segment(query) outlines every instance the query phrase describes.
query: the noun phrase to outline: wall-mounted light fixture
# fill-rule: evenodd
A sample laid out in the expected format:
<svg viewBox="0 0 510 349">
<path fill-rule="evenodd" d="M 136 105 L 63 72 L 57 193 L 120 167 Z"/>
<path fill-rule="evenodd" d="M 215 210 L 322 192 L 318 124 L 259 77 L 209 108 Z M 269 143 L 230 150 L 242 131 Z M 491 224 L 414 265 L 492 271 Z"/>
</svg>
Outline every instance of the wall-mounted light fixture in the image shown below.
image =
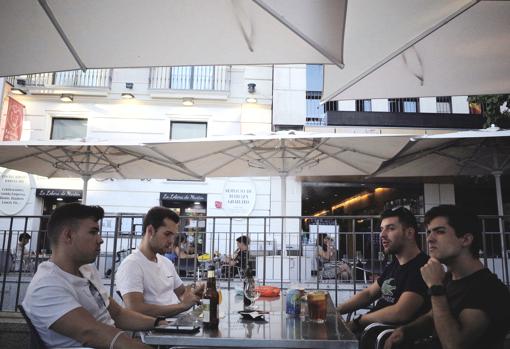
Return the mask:
<svg viewBox="0 0 510 349">
<path fill-rule="evenodd" d="M 193 106 L 194 104 L 194 99 L 192 98 L 183 98 L 182 100 L 182 104 L 185 106 Z"/>
<path fill-rule="evenodd" d="M 246 98 L 246 102 L 249 103 L 257 103 L 257 99 L 252 95 L 254 94 L 256 90 L 255 91 L 256 84 L 254 83 L 249 83 L 248 86 L 248 92 L 250 95 Z"/>
<path fill-rule="evenodd" d="M 60 101 L 68 103 L 71 102 L 73 102 L 74 98 L 73 95 L 67 94 L 62 94 L 60 97 Z"/>
<path fill-rule="evenodd" d="M 121 98 L 126 99 L 134 99 L 135 97 L 133 93 L 129 92 L 125 92 L 121 93 Z M 126 89 L 132 90 L 134 86 L 134 83 L 130 82 L 126 82 L 125 85 Z"/>
</svg>

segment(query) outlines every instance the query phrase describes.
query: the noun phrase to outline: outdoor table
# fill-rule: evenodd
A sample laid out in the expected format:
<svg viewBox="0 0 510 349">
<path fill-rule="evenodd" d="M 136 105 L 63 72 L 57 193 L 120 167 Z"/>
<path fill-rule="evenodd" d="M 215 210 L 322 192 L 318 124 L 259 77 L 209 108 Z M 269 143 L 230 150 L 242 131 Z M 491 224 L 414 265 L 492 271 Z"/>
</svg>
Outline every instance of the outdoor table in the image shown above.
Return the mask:
<svg viewBox="0 0 510 349">
<path fill-rule="evenodd" d="M 259 298 L 256 302 L 259 311 L 267 311 L 264 321 L 251 321 L 242 319 L 238 312 L 243 309 L 243 297 L 235 294 L 234 290 L 223 290 L 223 302 L 220 306 L 220 320 L 218 329 L 213 330 L 201 328 L 199 332 L 192 334 L 180 334 L 149 331 L 141 334 L 142 341 L 146 344 L 159 347 L 178 346 L 234 347 L 287 348 L 321 348 L 350 349 L 358 348 L 358 342 L 354 335 L 347 329 L 341 317 L 337 315 L 335 308 L 331 299 L 328 294 L 327 320 L 322 324 L 311 322 L 308 318 L 292 317 L 287 316 L 285 312 L 285 295 L 275 298 Z M 178 316 L 176 324 L 182 325 L 201 324 L 196 312 L 192 311 Z"/>
</svg>

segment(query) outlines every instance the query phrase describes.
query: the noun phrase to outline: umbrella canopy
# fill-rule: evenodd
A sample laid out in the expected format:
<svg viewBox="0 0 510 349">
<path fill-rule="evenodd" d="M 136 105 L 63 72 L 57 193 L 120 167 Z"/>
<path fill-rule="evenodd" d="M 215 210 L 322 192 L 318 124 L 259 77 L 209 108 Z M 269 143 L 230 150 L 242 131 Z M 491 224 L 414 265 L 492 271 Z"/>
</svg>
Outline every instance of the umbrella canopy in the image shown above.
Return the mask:
<svg viewBox="0 0 510 349">
<path fill-rule="evenodd" d="M 368 175 L 372 173 L 385 161 L 393 157 L 409 141 L 409 136 L 310 133 L 290 131 L 284 131 L 263 135 L 246 135 L 231 137 L 213 137 L 198 139 L 169 141 L 164 143 L 146 143 L 145 145 L 158 154 L 171 154 L 172 158 L 190 171 L 203 177 L 262 176 L 270 176 L 293 175 L 297 176 L 332 175 Z"/>
<path fill-rule="evenodd" d="M 510 1 L 435 1 L 421 0 L 399 1 L 378 1 L 349 1 L 345 43 L 345 70 L 330 65 L 325 68 L 324 89 L 324 100 L 441 96 L 493 94 L 510 92 L 510 80 L 505 77 L 510 68 Z M 352 28 L 353 21 L 364 14 L 364 18 Z"/>
<path fill-rule="evenodd" d="M 89 178 L 109 178 L 126 179 L 151 178 L 196 179 L 198 176 L 186 170 L 184 166 L 175 166 L 171 158 L 167 156 L 161 156 L 140 144 L 132 143 L 95 143 L 60 141 L 42 141 L 38 142 L 0 142 L 0 166 L 43 176 L 50 178 L 57 177 L 81 177 L 84 181 L 83 196 L 82 201 L 86 203 L 87 185 Z"/>
<path fill-rule="evenodd" d="M 280 176 L 282 181 L 282 215 L 286 216 L 286 176 L 332 176 L 369 175 L 379 168 L 383 161 L 390 159 L 408 142 L 410 136 L 353 135 L 292 132 L 281 132 L 265 135 L 249 135 L 233 137 L 215 137 L 191 140 L 173 141 L 162 143 L 146 144 L 153 152 L 163 155 L 168 154 L 188 171 L 203 177 L 263 176 Z"/>
<path fill-rule="evenodd" d="M 254 64 L 303 63 L 329 63 L 342 64 L 343 34 L 347 0 L 152 0 L 148 2 L 133 0 L 18 0 L 4 2 L 0 14 L 0 76 L 76 69 L 192 65 Z"/>
</svg>

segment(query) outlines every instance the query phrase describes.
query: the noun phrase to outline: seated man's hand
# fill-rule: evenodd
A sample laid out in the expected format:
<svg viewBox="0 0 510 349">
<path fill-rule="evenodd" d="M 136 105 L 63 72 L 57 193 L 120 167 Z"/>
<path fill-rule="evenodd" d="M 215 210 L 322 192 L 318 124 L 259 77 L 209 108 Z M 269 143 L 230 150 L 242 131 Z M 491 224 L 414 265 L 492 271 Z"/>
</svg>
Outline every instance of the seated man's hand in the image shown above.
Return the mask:
<svg viewBox="0 0 510 349">
<path fill-rule="evenodd" d="M 400 344 L 403 342 L 404 338 L 404 332 L 401 326 L 400 328 L 395 329 L 385 342 L 384 349 L 390 349 L 394 347 L 394 345 Z"/>
<path fill-rule="evenodd" d="M 194 294 L 197 296 L 201 299 L 203 296 L 205 289 L 205 283 L 201 282 L 202 283 L 197 283 L 195 287 L 193 288 L 192 289 Z"/>
<path fill-rule="evenodd" d="M 181 296 L 181 303 L 186 306 L 187 309 L 191 308 L 193 305 L 201 303 L 200 302 L 200 297 L 198 297 L 190 286 L 186 287 L 182 295 Z"/>
</svg>

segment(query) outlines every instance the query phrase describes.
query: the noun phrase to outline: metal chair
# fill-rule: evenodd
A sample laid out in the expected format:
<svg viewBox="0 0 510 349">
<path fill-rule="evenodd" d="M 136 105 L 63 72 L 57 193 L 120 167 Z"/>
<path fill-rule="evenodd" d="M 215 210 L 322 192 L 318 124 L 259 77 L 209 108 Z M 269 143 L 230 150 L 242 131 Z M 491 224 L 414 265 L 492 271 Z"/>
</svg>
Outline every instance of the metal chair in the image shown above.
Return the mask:
<svg viewBox="0 0 510 349">
<path fill-rule="evenodd" d="M 378 348 L 379 339 L 379 335 L 383 332 L 387 330 L 394 330 L 395 326 L 381 323 L 372 323 L 365 328 L 362 333 L 360 339 L 359 345 L 359 349 L 371 349 Z M 384 343 L 382 337 L 381 339 L 382 343 Z M 386 335 L 389 336 L 391 332 Z M 385 341 L 387 337 L 384 337 Z"/>
</svg>

